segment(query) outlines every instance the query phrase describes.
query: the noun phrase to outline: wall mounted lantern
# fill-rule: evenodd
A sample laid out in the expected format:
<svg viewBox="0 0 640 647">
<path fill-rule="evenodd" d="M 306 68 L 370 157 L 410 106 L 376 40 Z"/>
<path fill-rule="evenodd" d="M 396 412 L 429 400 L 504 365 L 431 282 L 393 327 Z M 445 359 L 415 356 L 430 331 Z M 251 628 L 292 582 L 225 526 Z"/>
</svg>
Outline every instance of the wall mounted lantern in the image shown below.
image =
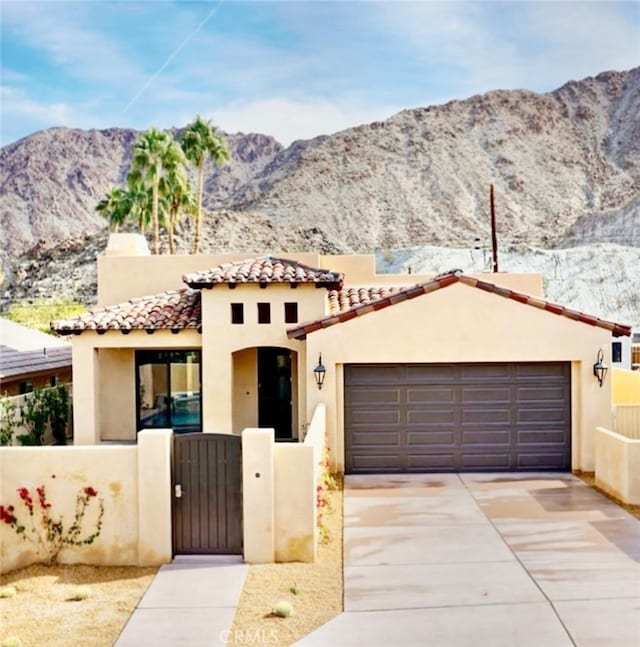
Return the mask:
<svg viewBox="0 0 640 647">
<path fill-rule="evenodd" d="M 313 370 L 316 383 L 319 390 L 321 390 L 325 379 L 326 369 L 322 363 L 321 352 L 319 355 L 318 364 Z"/>
<path fill-rule="evenodd" d="M 594 376 L 596 377 L 599 383 L 600 387 L 602 387 L 605 378 L 608 371 L 608 366 L 604 362 L 604 354 L 601 348 L 598 352 L 596 362 L 593 367 Z"/>
</svg>

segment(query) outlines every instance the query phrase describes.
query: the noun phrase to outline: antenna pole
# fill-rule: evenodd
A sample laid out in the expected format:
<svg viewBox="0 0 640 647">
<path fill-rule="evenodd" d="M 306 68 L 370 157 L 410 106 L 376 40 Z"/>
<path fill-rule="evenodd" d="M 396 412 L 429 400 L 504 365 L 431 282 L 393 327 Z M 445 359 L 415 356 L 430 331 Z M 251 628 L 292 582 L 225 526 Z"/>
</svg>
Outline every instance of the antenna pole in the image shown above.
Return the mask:
<svg viewBox="0 0 640 647">
<path fill-rule="evenodd" d="M 498 254 L 497 245 L 496 222 L 495 213 L 494 190 L 494 185 L 490 184 L 490 200 L 491 222 L 492 253 L 492 273 L 498 273 Z"/>
</svg>

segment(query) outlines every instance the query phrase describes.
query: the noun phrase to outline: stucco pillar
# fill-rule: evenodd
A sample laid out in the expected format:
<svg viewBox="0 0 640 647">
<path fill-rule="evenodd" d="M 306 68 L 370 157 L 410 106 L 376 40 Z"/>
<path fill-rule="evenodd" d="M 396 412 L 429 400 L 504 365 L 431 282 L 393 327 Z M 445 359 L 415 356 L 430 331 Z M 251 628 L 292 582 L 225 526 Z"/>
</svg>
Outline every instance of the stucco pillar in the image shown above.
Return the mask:
<svg viewBox="0 0 640 647">
<path fill-rule="evenodd" d="M 73 341 L 72 350 L 73 376 L 73 417 L 74 427 L 73 436 L 75 445 L 91 445 L 100 443 L 99 426 L 99 404 L 96 395 L 99 384 L 98 363 L 97 350 L 81 336 Z"/>
<path fill-rule="evenodd" d="M 232 369 L 233 363 L 232 356 L 224 346 L 216 343 L 216 339 L 210 340 L 203 338 L 202 353 L 202 397 L 203 433 L 232 433 L 233 373 Z"/>
<path fill-rule="evenodd" d="M 274 471 L 274 429 L 247 428 L 242 432 L 243 498 L 243 518 L 244 560 L 249 563 L 273 563 L 275 558 L 275 520 Z"/>
<path fill-rule="evenodd" d="M 275 561 L 280 562 L 314 562 L 316 557 L 316 536 L 317 532 L 316 521 L 316 466 L 319 460 L 312 445 L 297 443 L 277 443 L 275 447 L 275 502 Z"/>
<path fill-rule="evenodd" d="M 138 562 L 140 566 L 161 564 L 170 562 L 172 558 L 172 511 L 171 464 L 172 430 L 143 430 L 138 433 L 138 525 L 139 529 L 138 542 Z"/>
</svg>

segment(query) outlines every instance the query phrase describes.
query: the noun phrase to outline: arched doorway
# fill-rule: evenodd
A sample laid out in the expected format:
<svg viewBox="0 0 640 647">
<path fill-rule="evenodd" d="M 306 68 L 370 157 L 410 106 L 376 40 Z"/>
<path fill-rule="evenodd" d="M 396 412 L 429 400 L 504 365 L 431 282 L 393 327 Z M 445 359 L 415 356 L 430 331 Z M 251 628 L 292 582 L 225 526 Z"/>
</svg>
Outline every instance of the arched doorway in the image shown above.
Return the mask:
<svg viewBox="0 0 640 647">
<path fill-rule="evenodd" d="M 297 405 L 298 392 L 297 385 L 297 352 L 285 347 L 266 346 L 242 349 L 233 353 L 234 396 L 233 401 L 233 433 L 240 434 L 245 427 L 274 428 L 276 441 L 296 441 L 298 436 Z"/>
</svg>

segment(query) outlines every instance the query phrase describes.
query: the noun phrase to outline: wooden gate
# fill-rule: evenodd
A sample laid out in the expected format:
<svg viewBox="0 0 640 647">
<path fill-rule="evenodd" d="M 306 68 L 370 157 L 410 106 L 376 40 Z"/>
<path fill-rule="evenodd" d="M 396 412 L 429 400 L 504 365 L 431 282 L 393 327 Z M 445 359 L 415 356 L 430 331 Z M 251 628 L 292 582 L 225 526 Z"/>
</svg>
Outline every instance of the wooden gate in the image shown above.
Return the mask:
<svg viewBox="0 0 640 647">
<path fill-rule="evenodd" d="M 242 477 L 241 438 L 235 435 L 223 434 L 194 433 L 174 436 L 173 521 L 174 554 L 242 554 Z"/>
</svg>

